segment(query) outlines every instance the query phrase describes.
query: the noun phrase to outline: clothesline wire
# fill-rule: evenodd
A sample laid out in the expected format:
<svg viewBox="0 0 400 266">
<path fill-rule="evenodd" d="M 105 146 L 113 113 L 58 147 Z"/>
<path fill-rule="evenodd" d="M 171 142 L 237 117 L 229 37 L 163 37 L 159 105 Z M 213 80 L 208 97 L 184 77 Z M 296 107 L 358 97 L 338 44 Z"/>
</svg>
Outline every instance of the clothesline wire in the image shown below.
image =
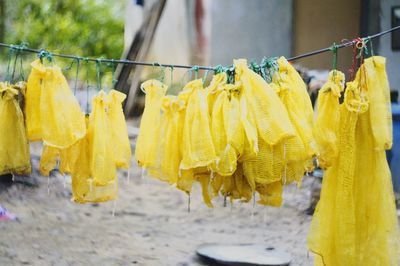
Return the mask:
<svg viewBox="0 0 400 266">
<path fill-rule="evenodd" d="M 332 51 L 332 47 L 329 47 L 317 50 L 303 54 L 286 59 L 289 61 L 292 61 L 303 58 L 307 57 L 326 52 L 328 52 Z M 370 36 L 364 37 L 361 39 L 366 40 L 370 40 L 381 36 L 394 31 L 400 29 L 400 25 L 392 28 L 378 33 Z M 336 46 L 337 49 L 351 46 L 357 43 L 357 39 L 355 39 L 350 41 L 337 45 Z"/>
<path fill-rule="evenodd" d="M 183 65 L 179 64 L 162 64 L 155 62 L 134 61 L 130 60 L 120 60 L 112 59 L 96 58 L 84 57 L 72 55 L 57 53 L 51 53 L 43 49 L 35 49 L 27 47 L 23 45 L 17 45 L 2 43 L 0 43 L 0 47 L 5 47 L 22 51 L 40 54 L 46 53 L 51 56 L 66 58 L 85 61 L 91 61 L 99 63 L 104 62 L 104 63 L 119 64 L 126 64 L 146 66 L 157 66 L 171 68 L 171 69 L 176 68 L 192 69 L 201 70 L 214 70 L 218 67 L 206 66 Z M 292 57 L 286 59 L 289 61 L 292 61 L 303 58 L 323 53 L 332 51 L 332 47 L 325 48 L 313 51 Z M 378 33 L 373 35 L 362 38 L 364 40 L 370 40 L 400 29 L 400 25 L 392 28 Z M 338 49 L 351 46 L 357 44 L 357 39 L 355 39 L 335 46 Z"/>
</svg>

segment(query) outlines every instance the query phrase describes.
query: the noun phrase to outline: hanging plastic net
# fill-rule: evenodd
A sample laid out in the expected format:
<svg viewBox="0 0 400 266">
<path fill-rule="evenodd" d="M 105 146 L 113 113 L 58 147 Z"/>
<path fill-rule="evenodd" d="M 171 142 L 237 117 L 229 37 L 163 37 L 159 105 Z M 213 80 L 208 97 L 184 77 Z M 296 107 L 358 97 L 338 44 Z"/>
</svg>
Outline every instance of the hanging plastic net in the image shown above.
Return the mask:
<svg viewBox="0 0 400 266">
<path fill-rule="evenodd" d="M 375 85 L 383 82 L 375 80 L 383 77 L 376 74 L 381 70 L 379 64 L 373 64 L 374 59 L 379 62 L 380 58 L 372 57 L 362 65 L 357 73 L 355 81 L 347 83 L 344 99 L 344 103 L 340 105 L 340 124 L 338 128 L 338 154 L 326 171 L 324 176 L 321 197 L 315 212 L 308 237 L 308 248 L 316 254 L 315 265 L 398 265 L 399 257 L 399 231 L 390 173 L 384 148 L 386 144 L 392 142 L 387 138 L 378 150 L 373 129 L 382 132 L 390 132 L 390 126 L 388 122 L 372 124 L 375 120 L 373 117 L 387 118 L 387 108 L 371 108 L 371 105 L 380 106 L 386 102 L 385 97 L 371 97 L 379 93 L 385 94 L 388 87 Z M 328 120 L 332 117 L 324 117 Z"/>
<path fill-rule="evenodd" d="M 30 140 L 42 140 L 46 145 L 58 148 L 67 148 L 85 136 L 86 132 L 84 120 L 84 114 L 81 112 L 79 104 L 69 87 L 68 84 L 59 67 L 55 66 L 46 67 L 41 64 L 40 60 L 37 60 L 32 63 L 32 71 L 28 79 L 27 87 L 26 108 L 28 135 Z"/>
<path fill-rule="evenodd" d="M 41 64 L 40 60 L 36 60 L 31 63 L 32 69 L 27 82 L 27 86 L 25 102 L 25 110 L 26 120 L 27 136 L 30 141 L 37 141 L 42 140 L 40 113 L 41 86 L 42 74 L 45 70 L 45 67 Z"/>
<path fill-rule="evenodd" d="M 122 93 L 115 90 L 111 90 L 106 97 L 106 105 L 107 115 L 110 122 L 110 127 L 113 143 L 114 157 L 116 164 L 117 168 L 129 169 L 132 155 L 126 123 L 122 108 L 122 103 L 125 99 L 126 95 Z"/>
<path fill-rule="evenodd" d="M 202 86 L 202 80 L 198 79 L 190 82 L 186 85 L 184 89 L 189 95 L 186 109 L 185 120 L 183 130 L 183 142 L 182 146 L 183 150 L 182 159 L 180 166 L 180 168 L 184 170 L 193 169 L 199 167 L 208 167 L 217 160 L 210 130 L 210 123 L 208 113 L 208 107 L 206 93 Z"/>
<path fill-rule="evenodd" d="M 146 93 L 145 108 L 141 120 L 139 133 L 136 144 L 135 157 L 139 165 L 140 166 L 145 168 L 156 167 L 157 150 L 157 141 L 159 134 L 159 127 L 161 119 L 161 108 L 162 100 L 166 92 L 167 87 L 157 80 L 150 80 L 145 82 L 141 86 L 142 90 Z"/>
<path fill-rule="evenodd" d="M 319 150 L 318 158 L 320 167 L 325 168 L 330 167 L 338 154 L 338 137 L 340 122 L 340 108 L 339 99 L 343 90 L 344 92 L 344 80 L 345 78 L 343 73 L 336 70 L 334 70 L 329 73 L 328 80 L 322 87 L 318 93 L 317 110 L 317 114 L 315 119 L 314 134 Z"/>
<path fill-rule="evenodd" d="M 107 106 L 105 93 L 101 91 L 93 98 L 92 105 L 92 111 L 89 117 L 89 122 L 87 135 L 88 139 L 90 163 L 90 170 L 92 175 L 93 183 L 99 186 L 105 186 L 114 183 L 116 178 L 116 163 L 113 145 L 113 139 L 110 120 L 106 111 Z"/>
<path fill-rule="evenodd" d="M 295 134 L 294 128 L 290 122 L 286 109 L 275 92 L 271 88 L 262 77 L 255 73 L 247 67 L 247 61 L 243 59 L 238 60 L 234 60 L 235 70 L 235 81 L 241 82 L 242 90 L 248 104 L 247 105 L 248 111 L 253 114 L 259 137 L 261 138 L 270 145 L 274 145 L 286 138 L 294 136 Z"/>
<path fill-rule="evenodd" d="M 12 86 L 8 83 L 0 82 L 0 133 L 1 131 L 0 140 L 0 174 L 4 174 L 9 173 L 21 175 L 29 175 L 31 172 L 31 167 L 29 153 L 29 145 L 26 134 L 23 114 L 17 99 L 19 94 L 24 94 L 25 84 L 20 84 L 16 86 Z"/>
</svg>

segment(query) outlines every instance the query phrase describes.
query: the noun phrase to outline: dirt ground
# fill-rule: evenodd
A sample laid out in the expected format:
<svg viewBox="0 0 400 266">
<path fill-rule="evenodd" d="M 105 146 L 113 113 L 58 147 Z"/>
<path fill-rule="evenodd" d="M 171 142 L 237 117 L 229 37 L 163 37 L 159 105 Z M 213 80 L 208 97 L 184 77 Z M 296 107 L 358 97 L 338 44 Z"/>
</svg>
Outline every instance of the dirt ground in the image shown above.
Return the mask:
<svg viewBox="0 0 400 266">
<path fill-rule="evenodd" d="M 125 172 L 119 172 L 119 199 L 115 202 L 110 202 L 97 205 L 81 205 L 71 202 L 70 181 L 57 173 L 49 179 L 37 175 L 38 152 L 31 157 L 34 168 L 34 175 L 40 186 L 32 187 L 15 183 L 0 190 L 0 204 L 19 217 L 19 221 L 0 222 L 0 265 L 182 265 L 209 265 L 199 260 L 195 253 L 196 247 L 205 243 L 246 243 L 265 244 L 290 253 L 293 259 L 291 265 L 312 265 L 312 254 L 307 255 L 306 238 L 311 218 L 302 212 L 308 207 L 312 178 L 306 177 L 302 189 L 291 186 L 285 190 L 285 206 L 278 208 L 255 206 L 251 203 L 235 203 L 223 208 L 223 199 L 215 200 L 215 209 L 209 209 L 202 203 L 200 187 L 196 187 L 191 199 L 191 212 L 187 211 L 188 203 L 187 196 L 169 185 L 157 181 L 149 177 L 143 177 L 140 169 L 135 165 L 131 168 L 130 183 Z M 36 152 L 39 147 L 33 147 Z M 112 214 L 115 207 L 115 215 Z"/>
</svg>

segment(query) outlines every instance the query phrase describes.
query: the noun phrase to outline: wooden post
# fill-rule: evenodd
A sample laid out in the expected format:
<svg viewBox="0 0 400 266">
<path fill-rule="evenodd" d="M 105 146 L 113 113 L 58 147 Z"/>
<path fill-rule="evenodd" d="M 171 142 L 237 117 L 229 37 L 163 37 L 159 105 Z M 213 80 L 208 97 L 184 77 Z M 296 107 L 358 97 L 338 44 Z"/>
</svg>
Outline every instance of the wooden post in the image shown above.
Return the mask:
<svg viewBox="0 0 400 266">
<path fill-rule="evenodd" d="M 145 59 L 164 8 L 166 0 L 157 0 L 144 15 L 144 20 L 139 30 L 136 34 L 131 45 L 126 54 L 122 58 L 138 61 L 142 61 Z M 125 93 L 128 95 L 125 103 L 124 110 L 126 117 L 130 114 L 133 108 L 135 102 L 135 98 L 140 81 L 142 66 L 128 65 L 119 64 L 116 70 L 116 76 L 118 81 L 116 82 L 115 89 Z M 129 79 L 131 80 L 131 84 L 129 86 Z"/>
</svg>

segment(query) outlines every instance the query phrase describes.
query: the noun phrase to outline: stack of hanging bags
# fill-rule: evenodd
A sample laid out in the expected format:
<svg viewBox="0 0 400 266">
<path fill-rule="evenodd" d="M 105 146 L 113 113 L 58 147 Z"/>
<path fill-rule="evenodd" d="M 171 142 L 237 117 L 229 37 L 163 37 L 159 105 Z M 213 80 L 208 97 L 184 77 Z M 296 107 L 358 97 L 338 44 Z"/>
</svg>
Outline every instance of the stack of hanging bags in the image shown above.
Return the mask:
<svg viewBox="0 0 400 266">
<path fill-rule="evenodd" d="M 136 146 L 135 156 L 139 166 L 146 168 L 149 174 L 159 179 L 175 185 L 186 193 L 190 193 L 194 182 L 199 182 L 202 188 L 204 202 L 212 208 L 212 197 L 220 194 L 233 200 L 238 199 L 249 202 L 257 191 L 260 196 L 259 204 L 277 206 L 282 204 L 283 185 L 295 182 L 300 183 L 304 172 L 313 170 L 313 157 L 317 154 L 313 131 L 313 109 L 304 82 L 296 70 L 282 57 L 277 60 L 279 70 L 274 74 L 272 83 L 268 84 L 263 78 L 248 67 L 246 59 L 234 60 L 235 75 L 233 84 L 227 83 L 227 74 L 223 72 L 214 76 L 208 87 L 203 88 L 203 81 L 199 79 L 189 82 L 177 96 L 166 95 L 167 86 L 156 80 L 150 80 L 143 83 L 142 88 L 146 95 L 145 105 Z"/>
<path fill-rule="evenodd" d="M 390 90 L 385 67 L 385 58 L 378 56 L 374 56 L 364 60 L 356 75 L 354 81 L 347 82 L 345 92 L 344 87 L 344 73 L 334 70 L 330 73 L 328 82 L 321 88 L 318 98 L 315 128 L 315 136 L 319 149 L 319 160 L 320 166 L 326 169 L 323 180 L 321 196 L 314 215 L 308 237 L 308 248 L 316 254 L 315 265 L 361 265 L 365 266 L 386 265 L 398 265 L 400 248 L 398 223 L 390 172 L 386 158 L 385 150 L 391 149 L 392 143 L 392 118 L 390 100 Z M 343 104 L 339 100 L 344 92 Z"/>
<path fill-rule="evenodd" d="M 365 60 L 358 71 L 355 80 L 348 83 L 344 90 L 344 74 L 336 70 L 332 71 L 327 82 L 319 92 L 316 121 L 303 80 L 283 56 L 277 60 L 277 70 L 272 72 L 271 82 L 267 83 L 261 76 L 248 68 L 246 60 L 234 60 L 235 78 L 233 84 L 228 84 L 226 73 L 216 74 L 208 87 L 204 88 L 201 80 L 190 81 L 177 96 L 166 95 L 167 87 L 159 81 L 149 80 L 142 84 L 142 89 L 147 95 L 135 154 L 137 162 L 153 176 L 176 186 L 189 194 L 195 181 L 201 184 L 204 202 L 212 208 L 212 197 L 221 194 L 225 197 L 249 201 L 258 191 L 261 205 L 281 206 L 283 185 L 295 182 L 300 183 L 304 172 L 313 170 L 313 157 L 325 171 L 321 197 L 314 215 L 308 237 L 308 248 L 316 254 L 315 265 L 333 266 L 340 265 L 399 265 L 400 237 L 390 173 L 385 152 L 392 147 L 392 123 L 390 103 L 390 92 L 385 67 L 385 57 L 374 56 Z"/>
<path fill-rule="evenodd" d="M 30 174 L 31 168 L 29 154 L 29 141 L 43 141 L 43 148 L 40 163 L 40 173 L 45 176 L 49 176 L 50 172 L 58 166 L 59 170 L 62 174 L 72 174 L 72 183 L 73 201 L 81 203 L 90 202 L 100 202 L 115 199 L 117 195 L 117 168 L 129 169 L 131 156 L 131 151 L 126 124 L 122 109 L 122 103 L 126 96 L 118 91 L 112 90 L 107 94 L 101 90 L 93 99 L 92 112 L 87 117 L 81 110 L 79 104 L 72 92 L 60 68 L 56 66 L 46 66 L 38 59 L 31 64 L 32 69 L 27 82 L 25 91 L 25 84 L 12 86 L 6 83 L 0 83 L 0 119 L 5 122 L 1 125 L 4 134 L 0 139 L 0 173 L 25 174 Z M 26 129 L 24 123 L 24 116 L 17 99 L 18 94 L 25 95 L 25 107 Z"/>
</svg>

